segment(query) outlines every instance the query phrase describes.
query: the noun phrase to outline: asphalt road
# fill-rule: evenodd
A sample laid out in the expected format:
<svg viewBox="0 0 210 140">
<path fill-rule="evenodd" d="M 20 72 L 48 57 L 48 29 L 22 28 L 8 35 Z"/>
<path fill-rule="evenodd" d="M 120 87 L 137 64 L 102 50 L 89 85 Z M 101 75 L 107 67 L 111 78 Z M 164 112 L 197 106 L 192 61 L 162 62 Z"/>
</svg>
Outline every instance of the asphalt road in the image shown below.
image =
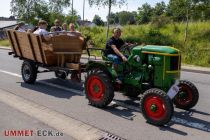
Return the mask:
<svg viewBox="0 0 210 140">
<path fill-rule="evenodd" d="M 191 111 L 187 111 L 176 109 L 172 121 L 167 125 L 163 127 L 159 127 L 153 126 L 147 123 L 140 112 L 138 110 L 139 102 L 139 98 L 132 99 L 124 96 L 119 93 L 115 94 L 114 100 L 117 104 L 111 104 L 105 109 L 100 109 L 93 107 L 88 104 L 88 101 L 83 94 L 83 89 L 82 84 L 77 84 L 70 81 L 58 79 L 54 77 L 54 73 L 48 73 L 40 74 L 36 83 L 32 85 L 25 84 L 19 76 L 22 62 L 19 60 L 7 55 L 8 50 L 0 50 L 0 89 L 5 90 L 26 99 L 47 107 L 68 116 L 100 129 L 114 134 L 129 140 L 142 140 L 146 139 L 155 140 L 195 140 L 200 139 L 205 140 L 209 140 L 210 136 L 210 93 L 209 95 L 210 88 L 210 75 L 186 72 L 182 72 L 181 79 L 191 80 L 197 87 L 200 93 L 200 98 L 198 103 Z M 4 106 L 0 105 L 1 115 Z M 64 87 L 66 88 L 55 87 L 55 85 Z M 1 130 L 6 126 L 0 126 Z M 29 126 L 28 129 L 32 129 L 34 128 Z M 46 85 L 46 83 L 51 83 L 51 85 Z M 78 92 L 74 92 L 72 89 L 76 90 Z M 7 126 L 10 126 L 9 121 Z"/>
</svg>

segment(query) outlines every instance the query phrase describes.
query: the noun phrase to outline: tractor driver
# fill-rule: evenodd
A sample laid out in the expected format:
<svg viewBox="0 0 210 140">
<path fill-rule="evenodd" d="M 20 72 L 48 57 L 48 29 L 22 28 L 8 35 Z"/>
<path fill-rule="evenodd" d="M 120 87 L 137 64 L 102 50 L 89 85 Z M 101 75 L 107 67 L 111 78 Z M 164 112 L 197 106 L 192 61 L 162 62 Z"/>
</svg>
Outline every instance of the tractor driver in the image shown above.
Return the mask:
<svg viewBox="0 0 210 140">
<path fill-rule="evenodd" d="M 107 41 L 106 45 L 105 54 L 110 61 L 113 61 L 115 71 L 119 70 L 118 69 L 118 65 L 119 65 L 121 61 L 126 62 L 127 60 L 127 58 L 120 52 L 120 48 L 126 43 L 120 38 L 121 34 L 121 29 L 119 28 L 115 28 L 113 31 L 113 36 Z M 121 83 L 121 81 L 118 76 L 116 80 L 116 82 Z"/>
</svg>

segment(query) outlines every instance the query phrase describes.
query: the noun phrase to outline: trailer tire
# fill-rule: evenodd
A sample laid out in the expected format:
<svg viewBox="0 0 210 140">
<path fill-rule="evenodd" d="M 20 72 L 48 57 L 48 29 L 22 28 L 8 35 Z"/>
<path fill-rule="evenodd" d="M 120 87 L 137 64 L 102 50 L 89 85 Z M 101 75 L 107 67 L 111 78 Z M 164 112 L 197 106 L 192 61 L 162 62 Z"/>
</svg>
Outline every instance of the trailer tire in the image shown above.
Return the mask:
<svg viewBox="0 0 210 140">
<path fill-rule="evenodd" d="M 21 70 L 22 78 L 25 83 L 32 84 L 36 81 L 37 75 L 37 71 L 38 67 L 37 67 L 36 63 L 32 62 L 34 61 L 25 60 L 22 65 Z"/>
<path fill-rule="evenodd" d="M 179 93 L 175 96 L 174 101 L 174 105 L 175 103 L 176 107 L 181 109 L 188 110 L 193 107 L 197 104 L 199 98 L 199 94 L 198 90 L 194 84 L 189 81 L 185 80 L 180 80 L 180 84 L 179 85 L 180 89 Z"/>
<path fill-rule="evenodd" d="M 140 108 L 144 117 L 147 121 L 148 123 L 159 126 L 163 125 L 167 123 L 171 120 L 174 110 L 173 104 L 171 100 L 166 94 L 165 92 L 159 89 L 154 88 L 146 91 L 144 93 L 140 100 Z"/>
<path fill-rule="evenodd" d="M 92 69 L 88 71 L 86 80 L 85 81 L 85 92 L 86 96 L 88 99 L 90 104 L 97 107 L 101 108 L 105 107 L 113 100 L 114 94 L 114 89 L 110 76 L 105 72 L 99 69 Z"/>
<path fill-rule="evenodd" d="M 66 79 L 68 75 L 66 72 L 62 71 L 55 71 L 55 76 L 58 78 L 62 79 Z"/>
</svg>

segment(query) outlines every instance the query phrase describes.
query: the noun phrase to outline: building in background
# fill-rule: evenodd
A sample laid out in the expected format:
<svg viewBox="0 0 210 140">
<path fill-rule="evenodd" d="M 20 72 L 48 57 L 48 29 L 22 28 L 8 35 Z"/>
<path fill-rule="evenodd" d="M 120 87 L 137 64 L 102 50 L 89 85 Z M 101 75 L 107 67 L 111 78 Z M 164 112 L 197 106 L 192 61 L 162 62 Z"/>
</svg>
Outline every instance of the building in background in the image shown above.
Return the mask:
<svg viewBox="0 0 210 140">
<path fill-rule="evenodd" d="M 6 32 L 5 34 L 4 29 L 14 28 L 17 24 L 17 19 L 14 18 L 16 17 L 11 16 L 8 18 L 4 17 L 0 17 L 0 40 L 7 38 L 6 36 Z"/>
</svg>

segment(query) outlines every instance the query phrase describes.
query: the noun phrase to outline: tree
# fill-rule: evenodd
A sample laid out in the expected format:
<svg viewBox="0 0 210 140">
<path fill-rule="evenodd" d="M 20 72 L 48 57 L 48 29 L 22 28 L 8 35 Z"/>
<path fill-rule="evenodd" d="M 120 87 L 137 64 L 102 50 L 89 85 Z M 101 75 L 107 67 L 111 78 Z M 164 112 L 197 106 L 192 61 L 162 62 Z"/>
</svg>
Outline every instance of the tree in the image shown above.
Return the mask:
<svg viewBox="0 0 210 140">
<path fill-rule="evenodd" d="M 163 1 L 161 2 L 156 4 L 156 6 L 154 8 L 154 14 L 155 16 L 159 16 L 165 13 L 166 9 L 166 5 Z"/>
<path fill-rule="evenodd" d="M 99 26 L 104 26 L 104 22 L 103 21 L 99 15 L 95 15 L 93 19 L 93 23 L 94 23 Z"/>
<path fill-rule="evenodd" d="M 109 18 L 109 23 L 112 24 L 119 24 L 119 18 L 116 13 L 112 13 L 111 11 Z M 108 20 L 108 17 L 107 18 Z"/>
<path fill-rule="evenodd" d="M 186 42 L 188 37 L 188 26 L 191 13 L 192 7 L 192 0 L 170 0 L 169 4 L 170 10 L 171 8 L 172 17 L 174 20 L 175 21 L 186 21 L 185 34 L 184 38 L 184 42 Z"/>
<path fill-rule="evenodd" d="M 192 1 L 188 0 L 170 0 L 169 4 L 169 8 L 171 12 L 173 20 L 176 21 L 185 21 L 186 19 L 186 15 L 189 14 L 189 11 L 191 3 L 190 2 Z"/>
<path fill-rule="evenodd" d="M 138 13 L 137 17 L 138 19 L 138 23 L 142 24 L 149 23 L 151 20 L 153 12 L 153 8 L 147 3 L 146 3 L 142 5 L 143 6 L 138 8 Z"/>
<path fill-rule="evenodd" d="M 57 18 L 61 20 L 62 22 L 67 21 L 73 21 L 77 20 L 77 13 L 74 9 L 73 12 L 73 16 L 72 14 L 72 10 L 66 17 L 62 12 L 64 8 L 70 6 L 71 2 L 71 0 L 62 0 L 64 1 L 58 0 L 50 0 L 47 2 L 44 0 L 12 0 L 10 4 L 11 4 L 11 11 L 12 13 L 17 19 L 22 20 L 28 23 L 33 23 L 31 24 L 37 25 L 38 20 L 42 19 L 48 21 L 49 26 L 53 25 L 55 19 Z"/>
<path fill-rule="evenodd" d="M 47 3 L 43 0 L 12 0 L 10 4 L 11 6 L 10 12 L 11 10 L 11 12 L 17 19 L 22 20 L 29 23 L 34 23 L 38 21 L 36 20 L 43 19 L 44 19 L 48 17 L 49 16 L 48 7 Z"/>
<path fill-rule="evenodd" d="M 201 20 L 201 21 L 210 19 L 210 1 L 208 0 L 192 0 L 193 4 L 192 9 L 193 12 L 192 15 L 191 15 L 194 20 Z"/>
<path fill-rule="evenodd" d="M 126 0 L 89 0 L 89 3 L 92 7 L 92 5 L 103 6 L 108 6 L 108 10 L 109 8 L 108 13 L 107 24 L 107 28 L 106 39 L 108 39 L 109 31 L 109 27 L 110 19 L 109 19 L 111 12 L 111 7 L 115 5 L 120 5 L 124 4 Z"/>
<path fill-rule="evenodd" d="M 188 36 L 188 24 L 190 19 L 192 20 L 196 20 L 201 19 L 199 20 L 204 20 L 208 19 L 209 14 L 208 9 L 209 7 L 210 9 L 210 1 L 208 0 L 170 0 L 169 5 L 169 7 L 171 11 L 172 17 L 174 20 L 175 21 L 186 21 L 185 34 L 184 40 L 186 43 Z"/>
<path fill-rule="evenodd" d="M 53 12 L 58 13 L 62 13 L 64 8 L 69 7 L 71 5 L 73 5 L 73 0 L 72 1 L 71 3 L 71 0 L 49 0 L 49 7 L 52 13 Z"/>
<path fill-rule="evenodd" d="M 125 11 L 120 12 L 116 13 L 117 16 L 119 20 L 119 23 L 122 25 L 131 24 L 135 24 L 136 20 L 135 22 L 135 14 L 131 12 Z"/>
</svg>

